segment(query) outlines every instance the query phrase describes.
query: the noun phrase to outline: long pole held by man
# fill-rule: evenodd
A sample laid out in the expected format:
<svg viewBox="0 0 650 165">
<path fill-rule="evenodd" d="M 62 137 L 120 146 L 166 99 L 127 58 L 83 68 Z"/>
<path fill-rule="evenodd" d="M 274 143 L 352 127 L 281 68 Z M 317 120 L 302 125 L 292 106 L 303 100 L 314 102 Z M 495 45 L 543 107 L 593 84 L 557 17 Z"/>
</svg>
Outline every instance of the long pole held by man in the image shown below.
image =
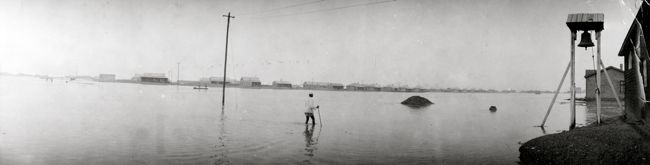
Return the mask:
<svg viewBox="0 0 650 165">
<path fill-rule="evenodd" d="M 317 110 L 319 115 L 319 123 L 322 128 L 321 112 L 320 114 L 320 111 L 319 106 L 317 106 Z"/>
</svg>

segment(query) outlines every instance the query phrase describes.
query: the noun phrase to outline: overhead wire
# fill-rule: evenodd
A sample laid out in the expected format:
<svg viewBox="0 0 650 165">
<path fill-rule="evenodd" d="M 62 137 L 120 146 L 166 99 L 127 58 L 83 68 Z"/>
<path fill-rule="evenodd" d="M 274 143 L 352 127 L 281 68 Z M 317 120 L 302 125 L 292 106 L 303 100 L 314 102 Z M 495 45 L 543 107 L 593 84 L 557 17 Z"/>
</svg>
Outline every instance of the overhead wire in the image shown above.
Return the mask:
<svg viewBox="0 0 650 165">
<path fill-rule="evenodd" d="M 398 0 L 384 0 L 382 1 L 377 1 L 364 3 L 356 4 L 349 5 L 336 7 L 323 9 L 314 10 L 301 12 L 298 12 L 286 14 L 273 15 L 269 16 L 253 17 L 254 18 L 269 18 L 280 17 L 295 16 L 309 14 L 323 12 L 338 10 L 346 9 L 351 8 L 365 6 L 377 5 L 380 4 L 392 2 L 396 2 Z"/>
<path fill-rule="evenodd" d="M 281 7 L 264 10 L 261 11 L 256 13 L 249 13 L 239 14 L 240 16 L 243 15 L 248 15 L 257 14 L 266 13 L 268 12 L 281 10 L 293 8 L 305 6 L 313 4 L 325 2 L 325 0 L 316 0 L 318 1 L 314 1 L 301 3 L 294 4 Z"/>
</svg>

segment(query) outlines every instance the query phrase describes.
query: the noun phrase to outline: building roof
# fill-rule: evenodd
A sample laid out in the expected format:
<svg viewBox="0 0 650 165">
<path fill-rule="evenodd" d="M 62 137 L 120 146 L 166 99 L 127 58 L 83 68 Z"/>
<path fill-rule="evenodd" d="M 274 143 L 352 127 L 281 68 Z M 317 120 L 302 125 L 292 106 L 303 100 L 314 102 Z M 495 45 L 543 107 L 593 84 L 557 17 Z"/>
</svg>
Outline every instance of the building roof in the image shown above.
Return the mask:
<svg viewBox="0 0 650 165">
<path fill-rule="evenodd" d="M 290 82 L 282 80 L 277 80 L 279 81 L 274 81 L 271 83 L 282 84 L 292 84 Z"/>
<path fill-rule="evenodd" d="M 302 84 L 309 85 L 322 85 L 324 86 L 330 84 L 326 82 L 317 82 L 311 81 L 307 81 Z"/>
<path fill-rule="evenodd" d="M 135 77 L 143 77 L 158 78 L 166 78 L 164 73 L 144 73 L 142 74 L 136 74 Z"/>
<path fill-rule="evenodd" d="M 208 78 L 201 78 L 201 81 L 210 81 L 221 82 L 223 81 L 223 77 L 210 77 Z M 233 78 L 226 77 L 226 82 L 233 82 L 237 80 L 235 79 L 231 79 Z"/>
<path fill-rule="evenodd" d="M 399 87 L 395 84 L 387 84 L 389 85 L 385 85 L 381 87 L 388 88 L 386 87 L 393 88 L 397 88 Z"/>
<path fill-rule="evenodd" d="M 259 78 L 257 77 L 241 77 L 240 81 L 256 82 L 261 82 Z"/>
<path fill-rule="evenodd" d="M 596 75 L 596 70 L 591 69 L 587 69 L 589 70 L 586 70 L 584 78 L 586 78 Z M 625 72 L 624 71 L 618 68 L 611 66 L 610 66 L 600 71 L 602 72 L 606 70 L 612 70 L 617 71 L 621 73 Z"/>
<path fill-rule="evenodd" d="M 307 85 L 313 85 L 328 86 L 342 86 L 344 85 L 339 83 L 323 82 L 317 82 L 311 81 L 307 81 L 302 84 Z"/>
<path fill-rule="evenodd" d="M 375 84 L 368 84 L 354 83 L 350 83 L 352 84 L 348 84 L 347 86 L 352 87 L 366 87 L 379 88 L 379 85 Z"/>
<path fill-rule="evenodd" d="M 345 86 L 352 87 L 362 87 L 362 84 L 358 83 L 351 83 Z"/>
<path fill-rule="evenodd" d="M 630 48 L 634 48 L 632 41 L 636 39 L 631 38 L 633 37 L 637 37 L 637 33 L 636 29 L 637 29 L 639 25 L 641 25 L 642 35 L 646 32 L 650 32 L 650 25 L 649 27 L 650 21 L 650 12 L 642 12 L 644 10 L 648 10 L 650 11 L 650 6 L 646 3 L 641 3 L 641 6 L 638 11 L 634 21 L 631 25 L 625 38 L 623 42 L 620 50 L 618 54 L 618 56 L 625 56 Z M 650 37 L 647 38 L 643 37 L 644 39 L 641 40 L 641 44 L 644 45 L 649 42 L 650 42 Z M 648 53 L 646 49 L 641 49 L 641 52 L 642 51 L 640 56 L 647 56 Z"/>
<path fill-rule="evenodd" d="M 329 83 L 330 85 L 335 86 L 345 86 L 343 84 L 339 83 Z"/>
</svg>

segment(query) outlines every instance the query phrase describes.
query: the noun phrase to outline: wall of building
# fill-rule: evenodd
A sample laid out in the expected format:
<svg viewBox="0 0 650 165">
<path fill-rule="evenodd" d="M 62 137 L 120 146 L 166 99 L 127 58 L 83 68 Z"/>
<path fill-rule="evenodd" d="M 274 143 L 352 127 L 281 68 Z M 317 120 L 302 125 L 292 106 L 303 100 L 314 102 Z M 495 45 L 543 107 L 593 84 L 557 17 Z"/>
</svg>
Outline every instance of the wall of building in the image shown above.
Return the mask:
<svg viewBox="0 0 650 165">
<path fill-rule="evenodd" d="M 168 83 L 168 79 L 166 78 L 150 77 L 140 77 L 140 82 L 145 82 L 162 83 Z"/>
<path fill-rule="evenodd" d="M 240 86 L 247 87 L 259 87 L 261 86 L 261 82 L 251 81 L 241 81 L 240 84 Z"/>
<path fill-rule="evenodd" d="M 99 77 L 99 81 L 115 81 L 116 77 L 115 75 L 111 74 L 100 74 Z"/>
<path fill-rule="evenodd" d="M 292 88 L 292 84 L 288 83 L 283 83 L 273 82 L 273 84 L 271 84 L 275 87 L 280 88 Z"/>
<path fill-rule="evenodd" d="M 614 91 L 618 94 L 619 98 L 624 98 L 624 90 L 625 92 L 624 86 L 621 86 L 624 81 L 624 75 L 620 72 L 612 69 L 608 69 L 607 72 L 612 80 L 612 82 L 615 88 L 613 92 L 610 86 L 604 73 L 601 74 L 601 88 L 600 86 L 601 99 L 611 100 L 615 99 Z M 596 75 L 586 78 L 586 84 L 585 99 L 591 100 L 596 98 L 595 90 L 597 86 L 596 79 Z"/>
</svg>

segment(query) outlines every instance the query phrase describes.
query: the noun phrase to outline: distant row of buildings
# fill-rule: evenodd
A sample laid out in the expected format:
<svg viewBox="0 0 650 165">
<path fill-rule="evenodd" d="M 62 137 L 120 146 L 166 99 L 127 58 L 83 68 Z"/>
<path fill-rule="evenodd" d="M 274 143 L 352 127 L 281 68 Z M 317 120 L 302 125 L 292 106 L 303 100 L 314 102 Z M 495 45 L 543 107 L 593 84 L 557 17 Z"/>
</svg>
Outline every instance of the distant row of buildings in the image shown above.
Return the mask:
<svg viewBox="0 0 650 165">
<path fill-rule="evenodd" d="M 268 89 L 270 88 L 283 89 L 303 89 L 326 90 L 357 91 L 376 91 L 399 92 L 433 92 L 456 93 L 533 93 L 537 94 L 544 93 L 553 93 L 553 91 L 531 90 L 524 90 L 520 91 L 511 89 L 503 90 L 467 88 L 438 88 L 440 89 L 430 88 L 410 87 L 403 85 L 390 85 L 382 86 L 375 84 L 367 84 L 353 83 L 346 85 L 340 83 L 322 82 L 317 82 L 309 81 L 302 84 L 293 84 L 284 80 L 274 81 L 269 85 L 262 84 L 259 78 L 247 77 L 238 79 L 226 78 L 226 85 L 233 87 L 256 87 Z M 37 77 L 48 80 L 53 79 L 79 80 L 81 79 L 98 81 L 103 82 L 142 83 L 161 84 L 174 84 L 163 74 L 148 73 L 142 74 L 137 74 L 130 79 L 116 79 L 115 74 L 99 74 L 99 76 L 61 76 L 37 75 L 20 73 L 14 74 L 10 73 L 0 72 L 0 75 Z M 219 86 L 223 84 L 223 77 L 211 77 L 209 78 L 202 78 L 198 81 L 193 81 L 181 80 L 179 85 L 190 86 L 198 85 Z M 609 66 L 606 70 L 608 71 L 614 82 L 620 82 L 614 84 L 615 88 L 619 90 L 624 88 L 624 82 L 622 82 L 622 77 L 621 72 Z M 594 90 L 593 74 L 590 70 L 585 76 L 587 80 L 587 91 Z M 606 90 L 610 89 L 607 83 L 603 83 L 601 87 L 604 99 L 607 99 Z M 586 98 L 589 99 L 591 95 L 589 93 Z M 578 88 L 577 91 L 583 91 Z M 624 95 L 619 94 L 619 97 Z"/>
<path fill-rule="evenodd" d="M 194 84 L 207 85 L 221 85 L 245 87 L 262 87 L 285 88 L 289 89 L 294 88 L 322 90 L 337 90 L 360 91 L 378 91 L 401 92 L 422 92 L 426 90 L 418 87 L 410 87 L 403 85 L 400 86 L 394 85 L 381 86 L 377 84 L 369 84 L 353 83 L 346 85 L 340 83 L 307 81 L 300 85 L 289 82 L 283 80 L 273 81 L 271 85 L 263 85 L 259 78 L 255 77 L 241 77 L 239 80 L 230 78 L 226 78 L 225 83 L 223 77 L 205 77 L 207 78 L 202 78 L 197 82 L 193 82 Z M 130 81 L 142 83 L 173 83 L 166 76 L 164 73 L 145 73 L 141 74 L 135 74 Z M 106 82 L 116 81 L 116 76 L 113 74 L 100 74 L 96 80 Z M 181 84 L 185 82 L 191 82 L 189 81 L 182 81 Z"/>
</svg>

